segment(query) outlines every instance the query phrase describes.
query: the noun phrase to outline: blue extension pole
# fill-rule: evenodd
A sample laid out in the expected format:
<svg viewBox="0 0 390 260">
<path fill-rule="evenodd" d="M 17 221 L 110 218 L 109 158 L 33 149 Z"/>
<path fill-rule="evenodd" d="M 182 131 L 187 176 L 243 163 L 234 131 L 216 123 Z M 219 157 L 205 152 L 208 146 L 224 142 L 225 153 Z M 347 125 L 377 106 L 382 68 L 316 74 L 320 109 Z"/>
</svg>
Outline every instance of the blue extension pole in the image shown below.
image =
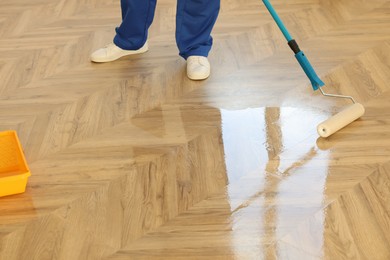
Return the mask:
<svg viewBox="0 0 390 260">
<path fill-rule="evenodd" d="M 295 54 L 295 56 L 300 65 L 311 82 L 314 91 L 321 87 L 325 85 L 323 81 L 319 78 L 314 69 L 305 55 L 300 49 L 296 42 L 291 36 L 287 29 L 271 4 L 268 0 L 262 0 L 266 7 L 278 26 L 285 37 L 288 43 L 288 44 Z"/>
<path fill-rule="evenodd" d="M 263 2 L 273 18 L 282 32 L 288 42 L 292 40 L 294 40 L 293 39 L 282 21 L 271 4 L 268 0 L 263 0 Z"/>
</svg>

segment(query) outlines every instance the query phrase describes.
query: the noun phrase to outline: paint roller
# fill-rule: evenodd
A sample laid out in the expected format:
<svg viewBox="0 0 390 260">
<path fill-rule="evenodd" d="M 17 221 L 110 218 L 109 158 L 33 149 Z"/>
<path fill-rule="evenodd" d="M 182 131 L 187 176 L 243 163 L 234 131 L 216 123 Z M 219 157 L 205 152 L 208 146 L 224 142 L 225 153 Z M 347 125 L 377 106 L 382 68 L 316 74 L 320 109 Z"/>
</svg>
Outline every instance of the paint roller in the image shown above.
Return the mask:
<svg viewBox="0 0 390 260">
<path fill-rule="evenodd" d="M 263 2 L 288 42 L 288 44 L 294 53 L 297 60 L 307 76 L 311 82 L 314 91 L 320 90 L 321 94 L 326 97 L 339 98 L 350 99 L 354 104 L 350 106 L 328 119 L 318 125 L 317 130 L 318 134 L 322 137 L 328 137 L 359 118 L 364 114 L 365 110 L 363 106 L 355 101 L 351 96 L 346 96 L 342 95 L 332 94 L 325 93 L 323 89 L 322 89 L 325 85 L 323 81 L 319 78 L 314 69 L 305 55 L 300 49 L 297 43 L 291 36 L 280 18 L 271 4 L 268 0 L 263 0 Z"/>
</svg>

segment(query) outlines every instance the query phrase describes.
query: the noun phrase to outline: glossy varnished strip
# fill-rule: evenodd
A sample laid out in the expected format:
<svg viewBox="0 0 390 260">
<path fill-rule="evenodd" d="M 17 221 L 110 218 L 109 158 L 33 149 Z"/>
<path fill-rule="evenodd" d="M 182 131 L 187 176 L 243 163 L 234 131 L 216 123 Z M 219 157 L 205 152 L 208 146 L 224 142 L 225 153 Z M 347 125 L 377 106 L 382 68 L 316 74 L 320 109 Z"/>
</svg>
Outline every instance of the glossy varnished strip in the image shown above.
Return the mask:
<svg viewBox="0 0 390 260">
<path fill-rule="evenodd" d="M 162 259 L 209 257 L 232 259 L 236 257 L 241 259 L 272 259 L 301 257 L 312 259 L 341 257 L 352 258 L 356 256 L 364 258 L 359 249 L 359 239 L 366 243 L 370 234 L 377 234 L 376 245 L 370 249 L 368 243 L 366 251 L 380 260 L 387 255 L 388 208 L 388 183 L 386 169 L 376 170 L 377 164 L 365 165 L 360 158 L 359 152 L 346 151 L 346 143 L 357 146 L 362 137 L 358 134 L 352 135 L 340 142 L 329 139 L 326 148 L 319 149 L 315 144 L 317 137 L 314 135 L 290 148 L 280 149 L 272 136 L 281 134 L 280 123 L 286 124 L 289 120 L 280 121 L 279 109 L 269 109 L 264 111 L 268 124 L 273 127 L 268 130 L 269 138 L 266 147 L 272 147 L 280 152 L 269 163 L 266 173 L 260 169 L 253 172 L 242 173 L 243 179 L 229 184 L 225 191 L 197 204 L 181 215 L 112 256 L 107 259 L 145 258 Z M 375 134 L 371 133 L 372 137 L 367 139 L 366 143 L 360 145 L 359 149 L 366 151 L 364 156 L 375 158 L 379 151 L 383 155 L 382 160 L 390 154 L 386 138 L 382 147 L 375 144 Z M 372 107 L 388 108 L 388 95 L 384 95 L 381 99 L 374 100 L 366 105 L 369 112 Z M 367 113 L 366 124 L 381 126 L 380 118 L 387 118 L 387 114 L 376 116 L 379 121 L 370 122 L 371 112 Z M 367 203 L 363 193 L 373 193 L 366 206 L 355 206 L 355 199 Z M 291 127 L 296 127 L 294 118 L 301 118 L 295 113 L 289 113 Z M 346 205 L 340 208 L 340 200 L 351 206 L 350 212 L 343 212 Z M 344 215 L 359 218 L 349 224 Z M 373 216 L 367 206 L 373 204 L 376 212 Z M 327 231 L 330 225 L 336 225 L 336 231 Z M 306 115 L 301 121 L 309 122 L 310 118 Z M 368 225 L 359 225 L 366 218 Z M 360 186 L 365 186 L 366 190 L 362 192 Z M 360 217 L 359 212 L 368 212 Z M 337 231 L 344 228 L 352 231 Z M 354 232 L 349 234 L 343 237 L 345 232 Z M 329 166 L 324 169 L 324 162 Z M 373 188 L 369 183 L 376 183 Z M 353 197 L 348 196 L 351 190 Z M 251 132 L 254 137 L 258 133 Z M 339 238 L 340 242 L 332 241 Z M 345 246 L 350 248 L 339 249 Z"/>
</svg>

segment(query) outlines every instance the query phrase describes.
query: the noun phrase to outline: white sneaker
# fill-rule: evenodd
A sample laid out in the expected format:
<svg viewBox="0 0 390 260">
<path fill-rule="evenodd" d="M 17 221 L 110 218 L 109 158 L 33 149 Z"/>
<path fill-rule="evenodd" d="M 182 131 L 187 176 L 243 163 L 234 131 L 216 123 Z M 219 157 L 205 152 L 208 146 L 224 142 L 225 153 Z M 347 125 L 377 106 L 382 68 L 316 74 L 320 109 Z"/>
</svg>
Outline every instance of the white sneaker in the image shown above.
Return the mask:
<svg viewBox="0 0 390 260">
<path fill-rule="evenodd" d="M 203 80 L 209 77 L 210 73 L 210 64 L 207 58 L 208 57 L 200 56 L 189 56 L 187 59 L 187 76 L 192 80 Z"/>
<path fill-rule="evenodd" d="M 109 44 L 103 48 L 97 50 L 91 54 L 91 61 L 99 63 L 108 62 L 116 60 L 124 56 L 138 54 L 148 51 L 148 43 L 146 42 L 140 49 L 136 50 L 124 50 L 112 43 Z"/>
</svg>

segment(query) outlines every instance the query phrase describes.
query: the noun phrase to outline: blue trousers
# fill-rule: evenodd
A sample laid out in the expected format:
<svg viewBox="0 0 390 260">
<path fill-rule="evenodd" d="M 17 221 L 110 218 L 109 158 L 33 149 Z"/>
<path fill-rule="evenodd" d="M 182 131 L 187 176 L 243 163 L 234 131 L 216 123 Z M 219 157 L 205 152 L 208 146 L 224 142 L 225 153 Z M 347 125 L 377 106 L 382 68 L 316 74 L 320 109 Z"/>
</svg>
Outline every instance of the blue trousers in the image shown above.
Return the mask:
<svg viewBox="0 0 390 260">
<path fill-rule="evenodd" d="M 176 41 L 179 51 L 179 55 L 186 59 L 190 56 L 203 56 L 207 57 L 212 45 L 213 40 L 211 36 L 211 32 L 219 13 L 220 5 L 220 0 L 177 0 L 176 31 Z M 121 0 L 122 18 L 122 22 L 120 26 L 116 28 L 116 35 L 114 38 L 114 43 L 121 48 L 127 50 L 134 50 L 138 49 L 144 45 L 148 36 L 148 30 L 153 21 L 154 14 L 157 0 Z"/>
</svg>

